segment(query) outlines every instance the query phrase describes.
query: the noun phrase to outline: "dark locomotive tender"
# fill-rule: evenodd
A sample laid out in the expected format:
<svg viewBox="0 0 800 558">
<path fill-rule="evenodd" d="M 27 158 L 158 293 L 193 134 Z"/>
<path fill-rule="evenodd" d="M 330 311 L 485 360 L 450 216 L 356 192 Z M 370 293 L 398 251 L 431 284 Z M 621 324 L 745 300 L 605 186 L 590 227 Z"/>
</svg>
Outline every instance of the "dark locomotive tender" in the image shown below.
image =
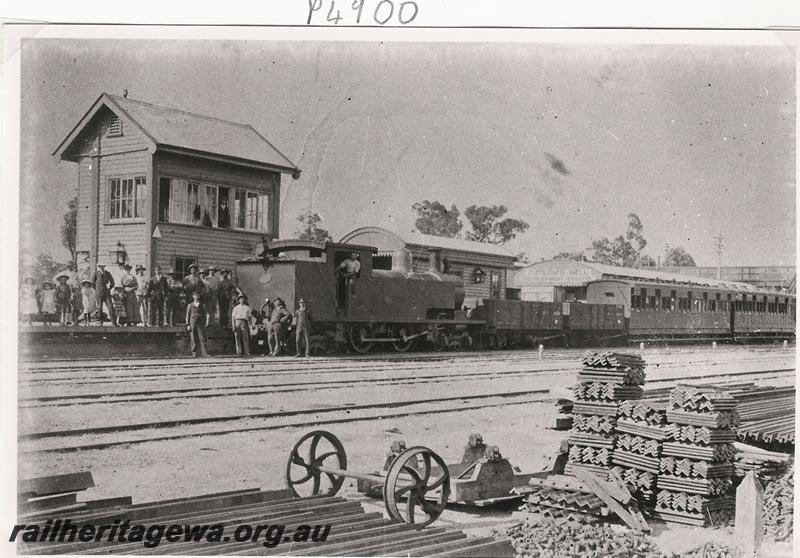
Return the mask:
<svg viewBox="0 0 800 558">
<path fill-rule="evenodd" d="M 640 339 L 737 339 L 757 337 L 794 337 L 795 328 L 795 295 L 773 293 L 740 285 L 694 286 L 669 282 L 626 280 L 601 280 L 588 283 L 586 302 L 546 302 L 486 299 L 468 314 L 463 308 L 464 288 L 460 277 L 443 273 L 438 250 L 431 250 L 430 269 L 424 272 L 412 272 L 410 252 L 400 249 L 392 256 L 392 270 L 373 269 L 372 263 L 376 248 L 361 245 L 281 239 L 261 248 L 257 258 L 236 262 L 240 285 L 250 297 L 250 306 L 258 306 L 267 298 L 282 298 L 291 312 L 297 300 L 304 297 L 313 315 L 315 327 L 312 342 L 328 352 L 345 343 L 358 353 L 367 353 L 374 345 L 390 345 L 398 352 L 406 352 L 425 340 L 437 348 L 498 347 L 544 343 L 573 345 L 622 342 Z M 352 252 L 358 255 L 361 270 L 350 281 L 336 269 Z"/>
</svg>

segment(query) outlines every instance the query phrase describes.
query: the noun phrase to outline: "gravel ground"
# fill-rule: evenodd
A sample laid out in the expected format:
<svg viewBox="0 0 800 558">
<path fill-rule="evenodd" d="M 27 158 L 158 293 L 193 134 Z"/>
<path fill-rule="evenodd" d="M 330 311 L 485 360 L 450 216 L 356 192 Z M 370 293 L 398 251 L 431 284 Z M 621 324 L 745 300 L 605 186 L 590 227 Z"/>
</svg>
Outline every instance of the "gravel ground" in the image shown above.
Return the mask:
<svg viewBox="0 0 800 558">
<path fill-rule="evenodd" d="M 68 453 L 19 454 L 19 478 L 90 470 L 97 486 L 82 495 L 87 499 L 131 495 L 136 503 L 254 487 L 273 489 L 284 487 L 283 473 L 290 448 L 305 432 L 314 429 L 313 417 L 307 426 L 211 436 L 200 436 Z M 578 364 L 553 360 L 538 363 L 530 361 L 530 354 L 520 353 L 520 363 L 506 353 L 496 369 L 540 371 L 518 376 L 446 379 L 432 383 L 415 383 L 413 379 L 430 373 L 431 364 L 403 365 L 404 371 L 384 372 L 389 377 L 409 376 L 409 384 L 364 385 L 278 394 L 244 395 L 149 402 L 35 408 L 20 411 L 22 431 L 150 421 L 160 418 L 181 418 L 295 408 L 338 406 L 348 402 L 390 401 L 551 388 L 567 390 L 574 381 L 574 372 L 552 372 L 544 369 L 567 365 L 577 372 Z M 391 440 L 404 439 L 408 445 L 427 445 L 451 464 L 459 461 L 469 434 L 479 431 L 487 443 L 498 445 L 503 455 L 524 472 L 542 471 L 566 434 L 549 429 L 557 412 L 551 400 L 527 404 L 385 418 L 323 426 L 341 439 L 348 454 L 349 469 L 371 471 L 381 467 Z M 666 378 L 694 373 L 749 369 L 764 361 L 779 367 L 794 367 L 794 353 L 726 349 L 714 356 L 708 349 L 693 354 L 683 349 L 652 351 L 646 357 L 649 362 L 648 379 Z M 664 550 L 680 552 L 712 540 L 730 544 L 730 532 L 654 524 L 654 539 Z M 512 506 L 479 512 L 461 507 L 448 508 L 440 521 L 477 534 L 488 534 L 493 527 L 512 524 Z M 169 382 L 147 380 L 146 387 L 187 384 L 193 387 L 269 383 L 269 377 L 250 375 L 248 366 L 234 376 L 226 376 L 224 384 L 211 377 L 196 383 L 186 378 L 172 378 Z M 458 355 L 437 365 L 453 373 L 487 369 L 487 365 L 460 364 Z M 61 393 L 60 387 L 23 383 L 19 393 Z M 339 371 L 326 373 L 324 378 L 358 378 L 375 372 Z M 768 556 L 791 556 L 791 545 L 771 545 Z M 119 378 L 101 386 L 108 392 L 130 380 Z M 342 492 L 356 498 L 355 481 L 347 481 Z M 431 403 L 413 407 L 418 412 L 442 406 Z M 382 509 L 381 502 L 365 501 L 366 508 Z M 124 384 L 125 391 L 134 391 L 142 386 Z M 72 388 L 88 393 L 98 386 Z M 292 379 L 291 373 L 281 374 L 281 382 Z M 674 364 L 661 368 L 658 364 L 669 360 Z M 689 367 L 701 359 L 703 366 Z"/>
</svg>

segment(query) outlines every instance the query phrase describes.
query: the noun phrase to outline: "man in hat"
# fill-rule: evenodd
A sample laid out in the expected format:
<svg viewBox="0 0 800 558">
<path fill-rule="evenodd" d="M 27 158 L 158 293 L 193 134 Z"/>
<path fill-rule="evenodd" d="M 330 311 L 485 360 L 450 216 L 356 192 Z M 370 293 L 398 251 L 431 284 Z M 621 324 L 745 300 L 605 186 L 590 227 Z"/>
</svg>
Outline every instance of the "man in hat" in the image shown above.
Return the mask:
<svg viewBox="0 0 800 558">
<path fill-rule="evenodd" d="M 166 277 L 162 275 L 160 266 L 154 266 L 154 275 L 147 282 L 145 292 L 148 300 L 149 314 L 149 325 L 162 327 L 164 324 L 164 312 L 166 301 L 170 286 Z"/>
<path fill-rule="evenodd" d="M 238 304 L 233 308 L 232 315 L 232 328 L 234 333 L 236 346 L 236 354 L 240 355 L 250 356 L 250 320 L 251 310 L 247 303 L 247 298 L 243 295 L 238 296 Z"/>
<path fill-rule="evenodd" d="M 63 326 L 68 325 L 70 310 L 70 304 L 72 296 L 71 287 L 66 283 L 70 276 L 67 272 L 62 272 L 56 276 L 57 285 L 55 294 L 56 312 L 59 317 L 59 323 Z"/>
<path fill-rule="evenodd" d="M 186 293 L 183 284 L 180 279 L 181 274 L 172 269 L 170 269 L 167 275 L 167 283 L 168 287 L 165 294 L 165 322 L 167 326 L 172 327 L 176 324 L 179 319 L 182 308 L 183 300 L 186 296 Z"/>
<path fill-rule="evenodd" d="M 360 275 L 360 265 L 357 252 L 352 252 L 348 257 L 338 265 L 336 269 L 338 277 L 337 288 L 338 291 L 337 296 L 339 309 L 343 311 L 347 310 L 348 293 L 353 293 L 354 289 L 354 280 Z"/>
<path fill-rule="evenodd" d="M 191 297 L 194 292 L 198 292 L 202 301 L 205 301 L 206 295 L 206 286 L 199 272 L 199 266 L 196 264 L 191 264 L 189 267 L 190 274 L 184 279 L 183 284 L 188 296 Z"/>
<path fill-rule="evenodd" d="M 218 292 L 219 318 L 221 327 L 227 328 L 229 324 L 230 308 L 232 293 L 234 285 L 230 278 L 231 271 L 225 268 L 222 272 L 222 278 L 219 283 Z"/>
<path fill-rule="evenodd" d="M 258 317 L 259 317 L 267 335 L 267 342 L 270 356 L 274 352 L 275 344 L 275 336 L 271 324 L 271 318 L 275 305 L 268 296 L 265 297 L 265 302 L 261 305 Z"/>
<path fill-rule="evenodd" d="M 190 344 L 192 356 L 198 356 L 198 348 L 201 356 L 208 356 L 206 348 L 205 325 L 207 312 L 205 306 L 201 301 L 200 293 L 196 290 L 192 292 L 193 301 L 187 305 L 186 314 L 186 318 L 187 330 L 190 334 Z"/>
<path fill-rule="evenodd" d="M 286 310 L 285 303 L 278 297 L 275 302 L 275 306 L 270 321 L 271 326 L 274 336 L 274 346 L 271 355 L 274 356 L 279 356 L 281 352 L 285 329 L 291 322 L 291 314 Z"/>
<path fill-rule="evenodd" d="M 97 272 L 94 272 L 90 280 L 95 290 L 95 297 L 100 325 L 103 325 L 103 304 L 106 305 L 109 311 L 108 317 L 113 325 L 117 326 L 116 315 L 113 304 L 111 293 L 115 285 L 114 279 L 111 275 L 105 268 L 105 264 L 97 263 Z"/>
<path fill-rule="evenodd" d="M 306 305 L 306 302 L 301 298 L 298 302 L 299 306 L 295 313 L 295 322 L 296 332 L 295 336 L 296 346 L 296 352 L 295 357 L 301 357 L 301 340 L 304 340 L 305 356 L 306 358 L 310 357 L 310 352 L 309 335 L 311 324 L 311 317 Z"/>
<path fill-rule="evenodd" d="M 137 263 L 135 270 L 135 276 L 137 283 L 137 287 L 135 291 L 137 306 L 142 323 L 146 327 L 150 325 L 150 298 L 147 294 L 148 278 L 145 273 L 146 269 L 143 265 Z"/>
<path fill-rule="evenodd" d="M 218 299 L 220 279 L 217 276 L 217 268 L 213 265 L 209 266 L 207 275 L 204 280 L 206 285 L 207 293 L 208 318 L 207 327 L 215 326 L 219 324 L 219 316 Z"/>
</svg>

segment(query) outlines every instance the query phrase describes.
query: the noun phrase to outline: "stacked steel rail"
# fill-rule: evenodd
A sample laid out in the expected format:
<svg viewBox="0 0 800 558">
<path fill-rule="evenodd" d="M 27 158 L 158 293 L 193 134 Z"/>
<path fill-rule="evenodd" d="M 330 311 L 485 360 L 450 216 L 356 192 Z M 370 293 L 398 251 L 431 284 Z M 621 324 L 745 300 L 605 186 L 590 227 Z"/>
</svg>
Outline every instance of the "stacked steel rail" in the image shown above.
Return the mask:
<svg viewBox="0 0 800 558">
<path fill-rule="evenodd" d="M 601 474 L 605 477 L 612 464 L 612 456 L 616 439 L 616 424 L 619 404 L 623 401 L 642 398 L 645 363 L 639 356 L 609 352 L 605 353 L 587 352 L 582 359 L 582 369 L 578 374 L 578 382 L 574 388 L 575 400 L 573 406 L 573 423 L 569 439 L 568 462 L 564 472 L 573 473 L 575 467 L 581 467 Z"/>
<path fill-rule="evenodd" d="M 769 387 L 755 389 L 733 394 L 739 403 L 738 410 L 742 421 L 738 429 L 738 440 L 749 443 L 758 443 L 766 445 L 793 445 L 795 441 L 795 387 Z"/>
<path fill-rule="evenodd" d="M 441 527 L 419 529 L 419 525 L 391 521 L 378 512 L 366 513 L 359 502 L 333 496 L 294 498 L 289 490 L 266 491 L 253 489 L 150 503 L 131 505 L 129 498 L 110 500 L 74 502 L 74 498 L 64 498 L 82 488 L 65 485 L 64 479 L 35 479 L 38 486 L 45 486 L 51 501 L 47 509 L 40 509 L 42 490 L 28 491 L 37 496 L 36 505 L 19 514 L 18 523 L 45 525 L 51 519 L 47 542 L 18 542 L 17 549 L 19 554 L 105 554 L 214 555 L 250 554 L 266 555 L 383 556 L 502 556 L 511 557 L 514 553 L 510 543 L 485 537 L 467 537 L 462 531 Z M 135 540 L 133 533 L 138 525 L 148 527 L 159 525 L 223 526 L 214 541 L 204 536 L 200 541 L 187 541 L 181 536 L 173 540 L 164 536 L 156 548 L 149 547 L 143 533 Z M 87 543 L 75 538 L 70 543 L 68 534 L 59 543 L 60 527 L 68 521 L 78 531 L 84 526 L 125 525 L 125 536 L 99 537 Z M 251 526 L 249 533 L 266 524 L 274 528 L 256 540 L 235 541 L 239 526 Z M 323 541 L 296 537 L 305 530 L 303 526 L 320 526 L 320 535 L 330 526 Z M 275 528 L 281 528 L 280 536 L 275 538 Z"/>
<path fill-rule="evenodd" d="M 736 435 L 735 430 L 739 420 L 736 410 L 737 402 L 729 393 L 713 388 L 678 385 L 669 395 L 667 437 L 669 441 L 663 444 L 658 476 L 655 515 L 665 521 L 704 526 L 709 522 L 716 523 L 723 522 L 732 512 L 735 502 L 732 495 L 735 449 L 732 445 Z"/>
<path fill-rule="evenodd" d="M 627 485 L 642 506 L 652 507 L 655 498 L 656 480 L 658 475 L 663 442 L 667 433 L 666 402 L 651 400 L 630 400 L 620 403 L 617 424 L 617 439 L 612 458 L 613 469 Z"/>
</svg>

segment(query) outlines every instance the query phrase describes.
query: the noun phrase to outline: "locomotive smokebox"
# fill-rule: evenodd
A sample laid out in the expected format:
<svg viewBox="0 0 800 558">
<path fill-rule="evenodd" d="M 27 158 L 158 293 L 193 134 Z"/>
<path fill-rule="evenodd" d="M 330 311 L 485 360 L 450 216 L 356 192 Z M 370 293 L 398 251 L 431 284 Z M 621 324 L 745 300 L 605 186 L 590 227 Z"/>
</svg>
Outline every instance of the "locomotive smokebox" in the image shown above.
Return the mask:
<svg viewBox="0 0 800 558">
<path fill-rule="evenodd" d="M 441 252 L 441 249 L 437 248 L 429 248 L 429 270 L 438 274 L 442 274 L 443 272 Z"/>
</svg>

